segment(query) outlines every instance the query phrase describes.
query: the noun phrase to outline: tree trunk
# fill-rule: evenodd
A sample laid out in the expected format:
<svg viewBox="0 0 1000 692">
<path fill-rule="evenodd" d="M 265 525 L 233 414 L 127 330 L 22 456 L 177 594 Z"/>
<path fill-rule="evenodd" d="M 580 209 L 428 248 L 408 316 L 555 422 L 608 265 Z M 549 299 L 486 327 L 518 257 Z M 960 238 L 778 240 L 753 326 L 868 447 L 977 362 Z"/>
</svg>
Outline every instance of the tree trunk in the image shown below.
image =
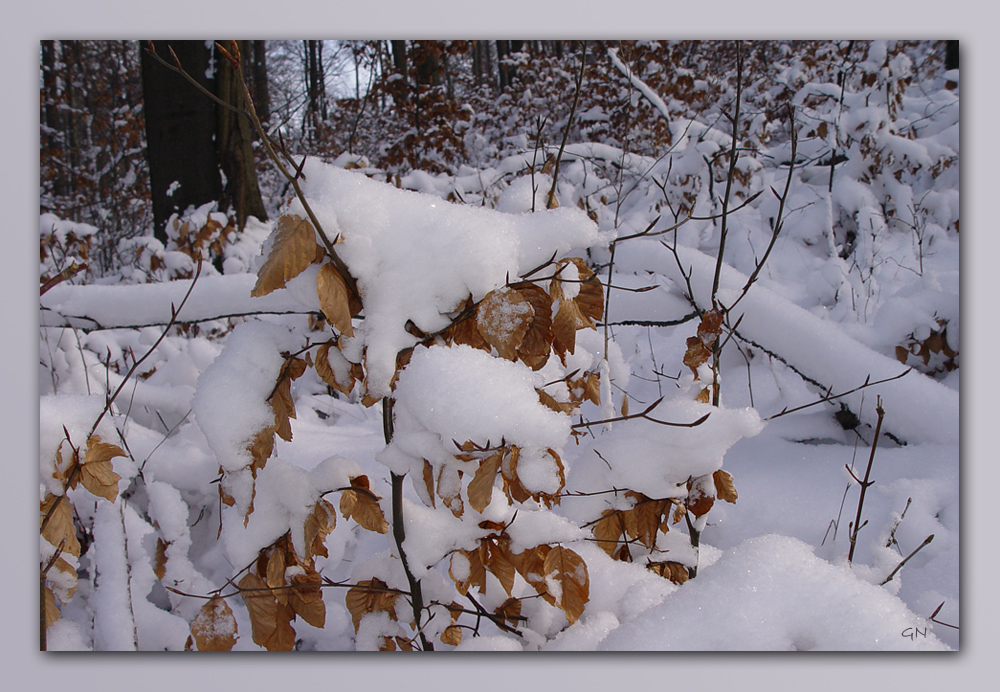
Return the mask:
<svg viewBox="0 0 1000 692">
<path fill-rule="evenodd" d="M 166 224 L 171 214 L 184 211 L 188 206 L 197 206 L 221 199 L 222 187 L 214 138 L 216 129 L 216 105 L 185 79 L 157 62 L 144 48 L 141 53 L 142 80 L 147 139 L 147 151 L 154 222 L 154 235 L 163 242 L 167 241 Z M 154 41 L 154 46 L 157 54 L 172 63 L 169 47 L 173 49 L 185 71 L 209 91 L 215 92 L 215 79 L 207 76 L 211 54 L 204 41 Z"/>
<path fill-rule="evenodd" d="M 945 67 L 946 70 L 959 69 L 959 40 L 946 40 Z"/>
<path fill-rule="evenodd" d="M 262 123 L 268 122 L 270 118 L 270 107 L 269 88 L 266 64 L 266 40 L 254 40 L 252 52 L 252 66 L 251 70 L 253 90 L 252 95 L 256 111 Z"/>
<path fill-rule="evenodd" d="M 226 179 L 221 206 L 235 210 L 238 228 L 244 228 L 247 216 L 254 216 L 264 221 L 267 217 L 259 188 L 251 142 L 251 126 L 246 116 L 226 108 L 216 107 L 217 122 L 216 145 L 218 159 Z M 221 54 L 216 54 L 217 71 L 216 80 L 217 96 L 225 102 L 242 111 L 245 106 L 243 88 L 233 67 Z M 249 41 L 237 41 L 241 55 L 248 55 Z"/>
<path fill-rule="evenodd" d="M 145 47 L 141 54 L 142 83 L 147 137 L 147 149 L 155 236 L 163 242 L 167 241 L 166 224 L 171 214 L 183 212 L 189 207 L 217 201 L 222 211 L 234 210 L 240 229 L 250 214 L 265 221 L 266 214 L 260 193 L 251 145 L 249 123 L 245 116 L 219 106 L 182 76 L 168 69 L 146 53 Z M 242 88 L 231 65 L 221 55 L 215 56 L 215 72 L 211 71 L 212 47 L 204 41 L 155 41 L 154 46 L 158 55 L 172 63 L 171 47 L 185 72 L 206 89 L 242 112 L 244 106 Z M 239 42 L 242 54 L 246 54 L 247 41 Z M 220 167 L 227 179 L 223 188 Z"/>
</svg>

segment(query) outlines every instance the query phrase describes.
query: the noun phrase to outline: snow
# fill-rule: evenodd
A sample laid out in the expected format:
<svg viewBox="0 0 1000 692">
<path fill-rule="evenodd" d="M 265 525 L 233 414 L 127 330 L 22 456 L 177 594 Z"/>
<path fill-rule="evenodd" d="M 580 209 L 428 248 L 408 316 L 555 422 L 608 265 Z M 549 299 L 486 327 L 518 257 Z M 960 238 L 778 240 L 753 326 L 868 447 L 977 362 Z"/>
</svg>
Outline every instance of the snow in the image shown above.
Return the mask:
<svg viewBox="0 0 1000 692">
<path fill-rule="evenodd" d="M 365 319 L 359 330 L 361 340 L 368 346 L 366 360 L 370 394 L 379 397 L 388 394 L 397 352 L 417 342 L 404 328 L 408 320 L 428 334 L 447 326 L 446 314 L 457 309 L 467 294 L 478 300 L 507 280 L 537 267 L 556 255 L 599 243 L 597 227 L 578 209 L 557 209 L 515 216 L 477 207 L 446 204 L 435 197 L 398 189 L 311 159 L 305 163 L 303 191 L 328 236 L 341 239 L 336 250 L 357 279 L 366 307 Z M 297 200 L 289 206 L 289 212 L 307 216 Z"/>
<path fill-rule="evenodd" d="M 247 443 L 275 419 L 268 401 L 288 352 L 312 353 L 331 333 L 310 331 L 303 314 L 318 310 L 313 266 L 268 297 L 250 298 L 268 224 L 254 225 L 225 256 L 223 276 L 206 268 L 179 318 L 218 324 L 201 333 L 172 330 L 97 429 L 105 441 L 127 440 L 129 456 L 114 459 L 123 493 L 113 504 L 78 487 L 68 492 L 82 523 L 92 527 L 95 542 L 78 562 L 80 587 L 48 632 L 49 648 L 65 650 L 180 650 L 202 601 L 162 587 L 203 595 L 219 590 L 286 531 L 297 554 L 306 554 L 303 523 L 321 496 L 334 506 L 352 479 L 365 474 L 389 519 L 389 473 L 405 474 L 403 551 L 428 600 L 470 607 L 451 582 L 472 574 L 462 551 L 501 531 L 515 556 L 541 545 L 559 545 L 584 558 L 589 578 L 588 607 L 573 625 L 518 576 L 513 589 L 529 619 L 522 638 L 483 622 L 481 636 L 466 634 L 457 651 L 816 650 L 956 650 L 958 631 L 928 619 L 960 623 L 959 374 L 917 372 L 785 415 L 781 412 L 903 372 L 893 349 L 910 336 L 922 342 L 946 320 L 949 346 L 959 350 L 958 172 L 919 177 L 908 170 L 875 184 L 860 179 L 858 159 L 838 168 L 830 195 L 827 166 L 796 169 L 784 231 L 756 285 L 742 295 L 778 209 L 768 193 L 733 216 L 718 298 L 741 321 L 720 362 L 722 407 L 693 401 L 712 369 L 703 364 L 697 380 L 683 362 L 686 340 L 697 328 L 689 297 L 702 309 L 711 306 L 719 224 L 701 218 L 662 238 L 624 240 L 616 248 L 607 330 L 582 330 L 564 365 L 554 357 L 539 372 L 480 350 L 431 340 L 417 347 L 396 380 L 396 353 L 418 344 L 407 323 L 429 334 L 444 327 L 469 295 L 477 301 L 554 257 L 583 256 L 606 279 L 611 239 L 640 231 L 661 214 L 664 195 L 694 194 L 699 209 L 712 210 L 704 160 L 732 143 L 720 125 L 672 117 L 673 152 L 661 161 L 595 141 L 567 145 L 559 187 L 560 209 L 544 210 L 551 177 L 523 175 L 526 152 L 451 176 L 415 171 L 402 179 L 409 192 L 310 158 L 302 182 L 310 203 L 360 287 L 366 308 L 328 360 L 342 382 L 363 354 L 369 395 L 392 397 L 393 440 L 383 442 L 383 401 L 365 409 L 355 396 L 334 395 L 310 368 L 290 389 L 297 409 L 292 441 L 277 440 L 273 456 L 253 477 Z M 130 364 L 150 347 L 192 284 L 184 279 L 159 283 L 59 285 L 41 297 L 39 464 L 42 494 L 65 492 L 54 474 L 57 449 L 66 435 L 79 447 Z M 592 539 L 591 527 L 605 510 L 628 510 L 637 494 L 678 500 L 721 468 L 733 476 L 737 503 L 719 501 L 700 519 L 701 547 L 692 548 L 684 522 L 673 522 L 648 555 L 635 547 L 635 563 L 612 559 Z M 913 139 L 887 131 L 884 106 L 846 98 L 842 129 L 859 127 L 898 159 L 924 168 L 958 153 L 957 102 L 926 92 L 902 103 L 910 123 L 932 111 Z M 377 577 L 396 589 L 408 589 L 395 542 L 339 515 L 316 569 L 337 584 Z M 326 588 L 327 628 L 293 622 L 304 650 L 375 649 L 388 632 L 410 637 L 408 603 L 399 598 L 395 615 L 369 614 L 356 634 L 340 588 Z M 530 493 L 561 494 L 556 503 L 509 501 L 498 473 L 488 507 L 477 513 L 468 501 L 469 485 L 488 451 L 456 456 L 466 440 L 482 447 L 518 446 L 518 478 Z M 537 389 L 567 402 L 567 373 L 599 372 L 602 405 L 586 403 L 570 417 L 542 405 Z M 858 509 L 858 486 L 844 466 L 863 476 L 874 434 L 876 399 L 887 413 L 873 464 L 854 561 L 847 563 L 849 525 Z M 612 216 L 600 208 L 596 224 L 575 204 L 617 182 L 600 176 L 605 165 L 637 185 Z M 787 151 L 787 141 L 739 169 L 749 181 L 740 194 L 782 187 L 787 171 L 772 167 Z M 481 181 L 502 186 L 493 209 L 444 202 L 452 189 L 482 193 Z M 657 559 L 698 566 L 698 577 L 677 585 L 644 567 Z M 682 425 L 710 415 L 697 427 L 673 427 L 638 418 L 591 426 L 585 422 L 620 417 L 626 396 L 633 415 L 660 400 L 647 416 Z M 500 302 L 493 331 L 509 335 L 526 305 Z M 238 650 L 252 650 L 249 615 L 240 599 L 230 599 L 239 626 Z M 176 270 L 192 266 L 187 255 L 149 242 L 146 247 Z M 464 500 L 460 518 L 424 487 L 425 461 L 438 492 Z M 40 233 L 89 232 L 59 218 L 41 217 Z M 508 597 L 492 574 L 481 604 L 492 611 Z M 579 296 L 577 267 L 563 268 L 563 300 Z M 833 86 L 812 84 L 795 95 L 804 109 L 809 94 L 841 95 Z M 440 604 L 425 631 L 439 637 L 449 616 Z M 860 418 L 847 430 L 835 417 L 842 404 Z M 847 230 L 859 231 L 851 260 L 843 259 Z M 902 559 L 933 534 L 930 541 L 883 586 Z M 882 216 L 887 194 L 899 208 L 895 220 Z M 221 506 L 217 484 L 237 500 L 234 507 Z M 905 227 L 918 216 L 927 222 L 921 231 Z M 634 88 L 656 96 L 633 74 Z M 305 215 L 296 200 L 283 211 Z M 551 594 L 564 586 L 548 574 Z"/>
<path fill-rule="evenodd" d="M 880 588 L 858 579 L 846 565 L 831 564 L 815 556 L 809 546 L 793 538 L 770 534 L 750 539 L 724 554 L 712 569 L 670 598 L 610 633 L 599 645 L 599 650 L 662 651 L 778 651 L 801 650 L 830 651 L 909 651 L 949 649 L 929 629 L 927 620 L 911 613 L 902 602 Z M 910 638 L 904 633 L 915 630 L 927 633 Z M 698 622 L 696 629 L 681 624 Z"/>
</svg>

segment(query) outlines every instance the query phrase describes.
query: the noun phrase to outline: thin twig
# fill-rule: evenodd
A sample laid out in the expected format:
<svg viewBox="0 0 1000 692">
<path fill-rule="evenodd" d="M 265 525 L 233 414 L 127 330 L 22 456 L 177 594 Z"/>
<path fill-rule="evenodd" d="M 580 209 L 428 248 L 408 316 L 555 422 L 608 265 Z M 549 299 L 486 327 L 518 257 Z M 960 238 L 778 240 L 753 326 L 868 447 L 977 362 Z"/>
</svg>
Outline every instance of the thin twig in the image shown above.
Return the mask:
<svg viewBox="0 0 1000 692">
<path fill-rule="evenodd" d="M 861 488 L 856 516 L 849 539 L 850 543 L 848 558 L 848 564 L 852 563 L 856 546 L 858 532 L 864 526 L 861 522 L 864 501 L 868 487 L 875 483 L 869 479 L 874 460 L 881 428 L 885 413 L 881 403 L 881 398 L 878 396 L 876 406 L 877 422 L 869 459 L 863 481 L 857 479 L 849 467 L 845 467 L 860 484 Z"/>
<path fill-rule="evenodd" d="M 897 572 L 915 555 L 926 546 L 931 543 L 935 534 L 931 534 L 915 549 L 900 562 L 896 567 L 879 585 L 884 585 L 893 579 Z"/>
</svg>

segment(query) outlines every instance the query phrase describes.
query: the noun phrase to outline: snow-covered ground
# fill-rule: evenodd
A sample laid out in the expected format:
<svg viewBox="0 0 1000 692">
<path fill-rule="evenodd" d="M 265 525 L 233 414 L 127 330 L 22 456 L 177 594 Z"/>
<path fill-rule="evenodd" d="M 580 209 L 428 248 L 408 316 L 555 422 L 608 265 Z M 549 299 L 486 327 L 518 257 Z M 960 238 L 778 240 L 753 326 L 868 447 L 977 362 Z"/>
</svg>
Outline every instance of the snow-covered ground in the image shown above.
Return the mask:
<svg viewBox="0 0 1000 692">
<path fill-rule="evenodd" d="M 883 394 L 886 428 L 911 425 L 902 447 L 883 439 L 876 453 L 857 557 L 846 566 L 846 527 L 857 509 L 857 487 L 843 467 L 845 463 L 862 475 L 870 448 L 837 423 L 826 404 L 770 420 L 759 434 L 739 440 L 726 450 L 723 467 L 733 475 L 740 494 L 736 504 L 715 503 L 704 532 L 699 577 L 679 587 L 605 558 L 593 545 L 579 548 L 591 569 L 591 612 L 540 648 L 572 650 L 761 650 L 821 649 L 854 650 L 959 648 L 958 636 L 948 628 L 927 623 L 926 617 L 943 601 L 938 620 L 960 624 L 959 596 L 970 596 L 968 574 L 989 561 L 986 503 L 993 471 L 971 467 L 987 462 L 992 449 L 971 429 L 985 430 L 990 407 L 985 386 L 965 377 L 961 485 L 958 472 L 957 374 L 937 383 L 915 372 L 849 400 L 861 418 L 861 437 L 874 426 L 874 396 Z M 661 680 L 667 667 L 675 678 L 722 688 L 755 680 L 821 689 L 870 683 L 949 684 L 964 676 L 957 663 L 932 668 L 912 658 L 888 671 L 869 657 L 829 662 L 825 659 L 722 658 L 574 657 L 552 667 L 551 660 L 516 658 L 516 666 L 539 684 L 563 684 L 568 676 L 597 684 L 621 684 L 621 664 L 635 680 Z M 168 339 L 158 372 L 136 386 L 129 441 L 132 455 L 156 468 L 163 497 L 188 501 L 214 479 L 218 463 L 197 427 L 184 417 L 200 376 L 222 348 L 218 342 Z M 304 406 L 300 397 L 295 422 L 295 468 L 314 474 L 333 448 L 370 474 L 386 473 L 374 457 L 384 447 L 379 412 L 328 398 Z M 412 676 L 478 678 L 494 658 L 437 657 L 430 667 L 387 665 L 374 674 L 369 657 L 296 658 L 296 673 L 318 680 L 329 675 L 382 689 L 414 685 Z M 628 387 L 634 412 L 675 383 L 648 377 L 650 369 L 676 376 L 688 332 L 623 325 L 614 335 L 633 370 Z M 815 391 L 778 362 L 746 364 L 741 359 L 723 372 L 726 406 L 746 407 L 753 387 L 753 403 L 762 418 L 815 399 Z M 849 325 L 832 337 L 843 347 L 793 364 L 838 392 L 861 383 L 845 381 L 835 354 L 846 348 L 859 373 L 893 361 L 877 347 L 894 333 Z M 974 237 L 962 271 L 980 272 L 976 283 L 963 282 L 965 314 L 990 314 L 987 240 Z M 991 636 L 995 597 L 977 583 L 977 604 L 966 604 L 962 649 L 981 652 Z M 172 677 L 205 688 L 232 684 L 233 667 L 196 664 L 172 667 Z M 336 597 L 327 596 L 329 633 L 304 630 L 331 648 L 351 648 L 351 616 L 334 608 Z M 94 353 L 134 343 L 137 356 L 159 333 L 151 331 L 92 333 Z M 796 316 L 817 293 L 790 287 L 787 304 L 770 301 L 772 319 Z M 240 673 L 264 682 L 276 674 L 272 664 L 240 657 Z M 961 334 L 971 354 L 991 339 L 983 323 L 967 323 Z M 117 678 L 147 676 L 148 657 L 137 663 L 116 656 Z M 886 586 L 878 585 L 906 554 L 932 533 L 935 537 Z M 993 375 L 991 364 L 973 355 L 962 366 L 980 382 Z M 179 623 L 147 610 L 149 626 L 164 633 L 182 631 Z M 115 303 L 93 302 L 83 293 L 66 292 L 66 299 L 98 311 Z M 511 638 L 482 637 L 482 649 L 513 649 Z M 610 314 L 641 320 L 616 293 Z M 68 624 L 62 642 L 92 646 L 92 641 Z M 889 396 L 921 422 L 894 418 Z M 909 498 L 909 509 L 894 534 L 899 546 L 883 546 Z M 770 333 L 765 323 L 760 334 L 786 346 L 790 335 Z M 678 298 L 660 290 L 641 295 L 643 301 L 661 294 L 665 306 Z M 223 567 L 216 557 L 200 555 L 202 569 Z M 809 350 L 809 333 L 796 333 L 793 346 Z M 38 380 L 35 372 L 11 374 L 10 381 Z M 78 674 L 75 687 L 90 689 L 91 679 Z M 958 515 L 966 535 L 960 561 Z M 78 372 L 67 381 L 77 388 L 87 385 Z M 959 489 L 965 502 L 979 501 L 974 510 L 960 508 Z M 162 446 L 163 431 L 184 421 Z M 957 296 L 957 246 L 951 254 Z M 161 530 L 169 531 L 170 511 L 164 509 Z M 974 192 L 984 193 L 982 180 L 967 183 Z M 151 299 L 149 311 L 170 309 Z M 476 684 L 492 689 L 502 683 L 488 680 Z M 936 414 L 927 411 L 928 395 L 934 398 Z M 778 253 L 770 262 L 781 270 L 783 259 Z M 666 281 L 677 266 L 663 265 Z M 841 519 L 835 539 L 831 534 L 834 519 Z M 665 309 L 656 319 L 677 317 Z M 177 607 L 190 620 L 190 606 Z M 568 499 L 561 511 L 572 517 Z M 242 631 L 250 625 L 238 614 Z"/>
</svg>

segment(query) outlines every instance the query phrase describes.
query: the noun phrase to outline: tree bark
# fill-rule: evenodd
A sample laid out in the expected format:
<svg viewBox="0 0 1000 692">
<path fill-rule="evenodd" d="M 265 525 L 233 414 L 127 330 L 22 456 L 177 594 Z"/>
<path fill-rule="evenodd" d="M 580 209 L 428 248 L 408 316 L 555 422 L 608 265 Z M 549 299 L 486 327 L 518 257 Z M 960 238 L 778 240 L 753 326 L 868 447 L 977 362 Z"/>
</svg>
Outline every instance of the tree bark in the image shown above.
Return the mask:
<svg viewBox="0 0 1000 692">
<path fill-rule="evenodd" d="M 143 48 L 141 55 L 142 80 L 147 139 L 147 159 L 149 167 L 155 238 L 167 242 L 166 224 L 171 214 L 184 211 L 188 206 L 197 206 L 221 199 L 222 185 L 214 139 L 216 128 L 215 104 L 185 79 L 157 62 Z M 215 78 L 207 76 L 211 55 L 204 41 L 154 41 L 154 47 L 158 55 L 172 63 L 171 47 L 185 71 L 204 87 L 214 93 Z"/>
<path fill-rule="evenodd" d="M 255 108 L 262 123 L 267 123 L 270 118 L 270 106 L 269 87 L 266 64 L 266 40 L 253 40 L 252 45 L 252 66 L 251 71 L 253 88 L 252 92 Z"/>
<path fill-rule="evenodd" d="M 218 201 L 222 211 L 234 210 L 240 229 L 250 214 L 265 221 L 266 214 L 259 189 L 251 144 L 249 124 L 245 116 L 218 105 L 183 77 L 159 63 L 144 48 L 141 53 L 142 83 L 147 136 L 147 147 L 155 236 L 163 242 L 167 241 L 166 224 L 171 214 L 183 212 L 189 207 Z M 242 88 L 231 65 L 220 55 L 213 56 L 212 44 L 202 41 L 154 41 L 157 55 L 172 63 L 171 47 L 185 72 L 205 89 L 241 112 L 244 108 Z M 239 42 L 242 54 L 247 55 L 248 41 Z M 220 169 L 227 179 L 224 187 Z"/>
<path fill-rule="evenodd" d="M 238 229 L 244 227 L 249 215 L 265 221 L 267 217 L 259 187 L 251 142 L 251 127 L 247 117 L 228 108 L 216 107 L 216 146 L 218 159 L 226 179 L 221 200 L 223 208 L 233 209 L 236 213 Z M 216 78 L 217 96 L 225 102 L 242 111 L 245 106 L 243 88 L 232 65 L 222 55 L 216 55 L 217 73 Z M 241 55 L 248 55 L 249 41 L 237 41 Z"/>
</svg>

